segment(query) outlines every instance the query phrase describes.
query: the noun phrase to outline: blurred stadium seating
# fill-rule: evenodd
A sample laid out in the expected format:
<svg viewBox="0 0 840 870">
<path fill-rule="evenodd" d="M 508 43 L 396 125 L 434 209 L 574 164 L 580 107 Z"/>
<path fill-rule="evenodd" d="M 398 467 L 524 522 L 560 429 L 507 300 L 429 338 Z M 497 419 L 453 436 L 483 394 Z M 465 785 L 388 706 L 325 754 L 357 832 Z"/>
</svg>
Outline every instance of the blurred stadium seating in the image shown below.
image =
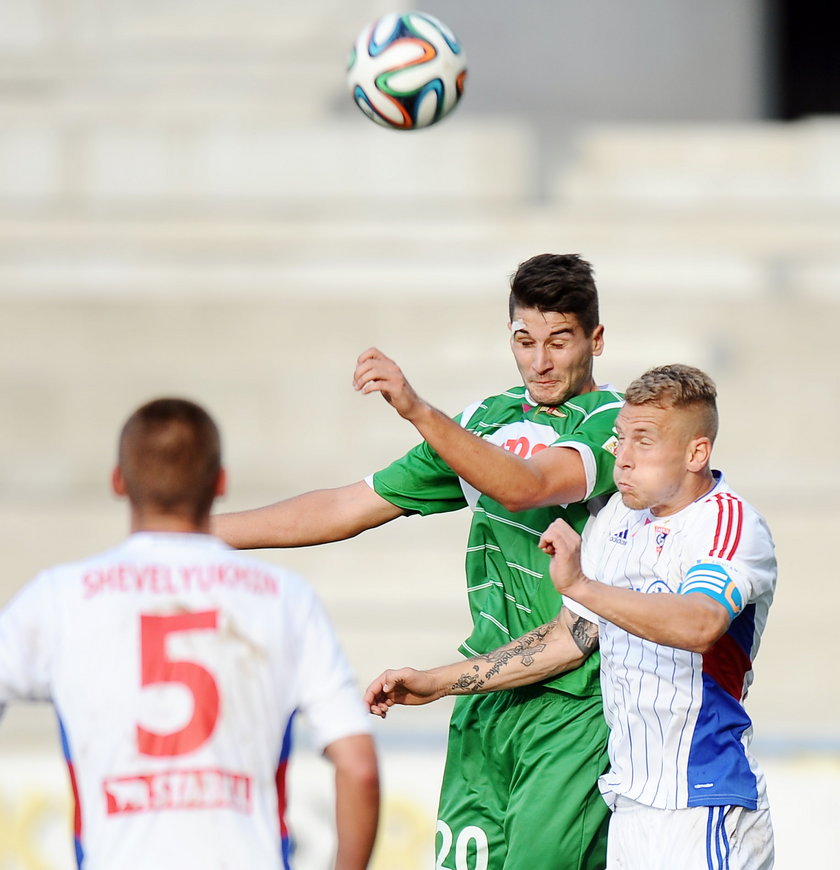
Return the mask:
<svg viewBox="0 0 840 870">
<path fill-rule="evenodd" d="M 107 546 L 124 533 L 124 512 L 106 492 L 117 428 L 136 404 L 159 394 L 185 394 L 206 404 L 222 423 L 232 484 L 226 508 L 246 507 L 305 489 L 357 480 L 411 446 L 414 434 L 376 397 L 357 397 L 348 383 L 356 354 L 374 343 L 401 362 L 420 392 L 449 412 L 517 380 L 505 339 L 506 281 L 518 262 L 539 251 L 579 251 L 596 265 L 608 344 L 597 374 L 620 386 L 651 364 L 683 360 L 708 369 L 720 386 L 723 422 L 717 455 L 730 480 L 767 515 L 778 542 L 781 584 L 760 658 L 752 709 L 775 800 L 780 855 L 827 862 L 840 845 L 836 830 L 803 810 L 814 806 L 813 789 L 840 780 L 840 694 L 834 666 L 834 614 L 840 606 L 830 543 L 840 518 L 835 495 L 840 481 L 833 441 L 840 419 L 835 373 L 840 369 L 840 119 L 608 122 L 581 124 L 565 132 L 555 155 L 540 130 L 522 115 L 459 110 L 438 128 L 410 135 L 387 132 L 361 118 L 343 92 L 343 62 L 358 25 L 388 7 L 372 2 L 131 3 L 0 0 L 0 398 L 0 534 L 8 562 L 0 586 L 1 602 L 41 566 Z M 465 515 L 401 522 L 344 544 L 266 556 L 305 572 L 327 602 L 363 682 L 389 664 L 433 664 L 451 657 L 468 621 L 461 576 Z M 415 825 L 418 809 L 401 804 L 400 771 L 428 752 L 431 772 L 440 757 L 446 710 L 408 712 L 378 729 L 390 758 L 392 804 Z M 14 757 L 40 765 L 55 754 L 54 725 L 43 711 L 25 708 L 9 713 L 0 733 L 0 763 L 6 783 L 27 782 Z M 13 841 L 54 798 L 33 793 L 22 806 L 3 785 Z M 54 766 L 32 778 L 55 788 Z M 43 866 L 19 855 L 20 867 Z"/>
</svg>

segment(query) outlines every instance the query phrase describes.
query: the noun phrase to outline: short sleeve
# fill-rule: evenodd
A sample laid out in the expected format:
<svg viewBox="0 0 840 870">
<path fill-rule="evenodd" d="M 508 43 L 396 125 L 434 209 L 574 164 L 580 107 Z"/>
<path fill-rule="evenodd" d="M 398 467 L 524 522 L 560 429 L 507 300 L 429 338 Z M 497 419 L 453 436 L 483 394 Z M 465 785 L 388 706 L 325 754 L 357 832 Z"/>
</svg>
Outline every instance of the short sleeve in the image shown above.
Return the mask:
<svg viewBox="0 0 840 870">
<path fill-rule="evenodd" d="M 706 499 L 701 505 L 697 516 L 686 530 L 683 545 L 683 580 L 679 590 L 681 594 L 705 594 L 717 601 L 727 609 L 731 619 L 736 618 L 746 606 L 764 596 L 773 595 L 776 577 L 776 562 L 772 537 L 764 519 L 749 505 L 732 493 L 723 492 Z"/>
<path fill-rule="evenodd" d="M 370 477 L 368 481 L 377 494 L 398 507 L 413 513 L 428 515 L 461 509 L 467 504 L 459 478 L 452 470 L 428 444 L 424 442 L 411 449 L 406 455 Z"/>
<path fill-rule="evenodd" d="M 52 603 L 50 593 L 49 574 L 43 573 L 21 589 L 0 612 L 0 706 L 14 700 L 48 701 L 51 694 L 51 674 L 52 644 L 56 635 L 51 626 Z"/>
<path fill-rule="evenodd" d="M 332 742 L 347 736 L 370 733 L 370 718 L 362 702 L 362 695 L 349 663 L 322 604 L 308 584 L 300 583 L 301 606 L 295 617 L 298 657 L 298 709 L 308 720 L 315 744 L 321 751 Z"/>
<path fill-rule="evenodd" d="M 580 454 L 586 475 L 587 488 L 586 499 L 596 498 L 615 491 L 613 475 L 615 459 L 616 438 L 614 428 L 616 416 L 622 404 L 621 400 L 617 400 L 603 404 L 587 414 L 577 428 L 571 432 L 563 435 L 554 442 L 553 447 L 566 447 L 574 449 Z"/>
</svg>

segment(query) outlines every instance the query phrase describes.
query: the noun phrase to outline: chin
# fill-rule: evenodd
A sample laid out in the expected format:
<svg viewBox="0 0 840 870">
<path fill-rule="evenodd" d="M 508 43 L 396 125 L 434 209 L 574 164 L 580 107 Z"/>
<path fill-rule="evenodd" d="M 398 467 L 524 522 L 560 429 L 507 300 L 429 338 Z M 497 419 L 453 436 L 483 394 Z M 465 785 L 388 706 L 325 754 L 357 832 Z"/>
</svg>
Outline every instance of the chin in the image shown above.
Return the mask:
<svg viewBox="0 0 840 870">
<path fill-rule="evenodd" d="M 621 497 L 622 503 L 627 507 L 633 510 L 642 510 L 648 507 L 649 505 L 635 495 L 630 493 L 621 492 Z"/>
<path fill-rule="evenodd" d="M 567 397 L 565 393 L 547 393 L 533 388 L 529 386 L 528 391 L 531 397 L 540 405 L 557 406 L 563 403 Z"/>
</svg>

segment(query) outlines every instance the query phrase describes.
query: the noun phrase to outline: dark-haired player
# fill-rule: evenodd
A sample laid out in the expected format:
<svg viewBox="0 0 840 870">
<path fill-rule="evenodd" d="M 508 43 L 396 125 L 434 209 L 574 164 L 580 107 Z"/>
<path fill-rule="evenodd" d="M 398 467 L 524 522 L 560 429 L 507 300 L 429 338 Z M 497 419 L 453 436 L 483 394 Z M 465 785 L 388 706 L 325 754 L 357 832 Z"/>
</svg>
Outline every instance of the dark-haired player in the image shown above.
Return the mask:
<svg viewBox="0 0 840 870">
<path fill-rule="evenodd" d="M 590 265 L 577 255 L 541 254 L 521 264 L 511 279 L 509 322 L 511 348 L 523 383 L 471 405 L 453 420 L 418 397 L 394 362 L 374 348 L 358 358 L 353 384 L 363 393 L 379 392 L 423 436 L 423 443 L 370 478 L 344 487 L 310 492 L 262 508 L 214 518 L 216 533 L 236 547 L 290 547 L 344 539 L 407 514 L 427 515 L 469 507 L 473 513 L 466 558 L 467 587 L 474 628 L 459 649 L 468 656 L 486 652 L 554 617 L 561 601 L 547 576 L 548 558 L 538 547 L 540 534 L 553 519 L 561 516 L 580 531 L 590 515 L 590 505 L 613 491 L 613 424 L 622 400 L 617 392 L 596 386 L 592 363 L 603 347 L 597 292 Z M 606 765 L 606 731 L 599 690 L 597 661 L 589 660 L 582 668 L 536 687 L 494 695 L 458 699 L 453 715 L 439 810 L 436 866 L 458 870 L 463 866 L 496 870 L 595 870 L 604 866 L 606 811 L 595 784 Z"/>
</svg>

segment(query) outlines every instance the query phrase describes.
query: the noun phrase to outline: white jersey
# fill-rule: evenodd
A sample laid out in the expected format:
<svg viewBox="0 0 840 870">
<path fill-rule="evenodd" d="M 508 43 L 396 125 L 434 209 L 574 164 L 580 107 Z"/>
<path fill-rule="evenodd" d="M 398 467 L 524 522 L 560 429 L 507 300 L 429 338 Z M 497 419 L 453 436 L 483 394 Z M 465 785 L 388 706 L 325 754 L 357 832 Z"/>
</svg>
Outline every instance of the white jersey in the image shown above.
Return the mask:
<svg viewBox="0 0 840 870">
<path fill-rule="evenodd" d="M 75 830 L 79 865 L 86 870 L 182 870 L 187 867 L 269 870 L 288 866 L 284 782 L 292 716 L 299 709 L 308 721 L 319 749 L 340 738 L 370 731 L 355 680 L 314 591 L 298 576 L 234 551 L 210 535 L 137 533 L 112 550 L 79 563 L 55 567 L 34 578 L 0 613 L 0 706 L 13 699 L 51 700 L 56 708 L 77 805 Z"/>
<path fill-rule="evenodd" d="M 749 751 L 752 724 L 742 705 L 752 680 L 752 666 L 774 591 L 776 574 L 773 540 L 763 518 L 727 486 L 718 472 L 711 492 L 672 516 L 656 517 L 647 510 L 630 510 L 616 494 L 591 522 L 583 535 L 582 568 L 585 575 L 607 584 L 651 594 L 707 594 L 726 607 L 732 619 L 729 629 L 708 653 L 699 654 L 646 641 L 602 620 L 566 597 L 568 608 L 599 623 L 602 686 L 605 714 L 610 727 L 609 752 L 612 769 L 599 780 L 602 793 L 612 807 L 617 794 L 654 808 L 677 809 L 695 806 L 737 805 L 753 809 L 767 806 L 762 775 Z"/>
</svg>

